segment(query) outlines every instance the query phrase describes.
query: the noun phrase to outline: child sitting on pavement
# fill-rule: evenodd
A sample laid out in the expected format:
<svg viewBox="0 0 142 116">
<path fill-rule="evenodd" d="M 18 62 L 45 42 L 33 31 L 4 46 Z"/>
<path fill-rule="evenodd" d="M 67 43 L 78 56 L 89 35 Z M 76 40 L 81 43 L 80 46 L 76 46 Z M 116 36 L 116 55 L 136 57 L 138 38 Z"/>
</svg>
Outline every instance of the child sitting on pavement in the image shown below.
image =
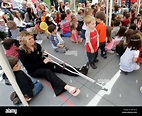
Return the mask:
<svg viewBox="0 0 142 116">
<path fill-rule="evenodd" d="M 16 78 L 15 78 L 18 85 L 21 90 L 21 91 L 25 97 L 26 101 L 31 101 L 33 97 L 40 93 L 43 88 L 43 86 L 40 82 L 33 80 L 31 80 L 31 79 L 25 72 L 21 70 L 21 65 L 18 58 L 17 58 L 13 56 L 7 56 L 9 63 L 11 67 Z M 18 97 L 18 96 L 13 94 L 11 97 L 11 99 L 15 105 L 18 105 L 20 103 L 20 99 Z M 15 100 L 18 99 L 19 99 L 19 100 Z"/>
<path fill-rule="evenodd" d="M 13 56 L 19 58 L 18 52 L 18 48 L 15 44 L 15 43 L 14 39 L 10 38 L 6 38 L 8 39 L 4 39 L 2 43 L 4 48 L 5 54 L 7 56 Z M 11 84 L 8 79 L 5 73 L 4 74 L 3 72 L 2 77 L 4 80 L 6 85 L 11 85 Z"/>
<path fill-rule="evenodd" d="M 19 57 L 18 54 L 18 48 L 15 44 L 15 43 L 14 39 L 10 38 L 6 38 L 8 39 L 4 39 L 4 41 L 2 43 L 5 50 L 6 57 L 7 56 L 13 56 L 18 58 Z"/>
<path fill-rule="evenodd" d="M 52 24 L 48 27 L 48 31 L 52 34 L 50 34 L 49 39 L 54 50 L 57 52 L 65 53 L 65 52 L 69 49 L 65 46 L 64 41 L 61 37 L 59 33 L 57 31 L 57 27 L 54 25 Z"/>
</svg>

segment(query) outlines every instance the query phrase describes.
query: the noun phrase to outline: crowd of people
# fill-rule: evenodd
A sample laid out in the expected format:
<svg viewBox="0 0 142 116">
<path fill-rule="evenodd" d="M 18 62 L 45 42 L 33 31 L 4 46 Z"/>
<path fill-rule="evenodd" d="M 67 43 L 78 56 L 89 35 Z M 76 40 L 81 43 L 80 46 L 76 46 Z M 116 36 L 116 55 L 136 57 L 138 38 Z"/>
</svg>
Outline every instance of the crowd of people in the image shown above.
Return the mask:
<svg viewBox="0 0 142 116">
<path fill-rule="evenodd" d="M 83 67 L 79 68 L 74 67 L 79 71 L 85 75 L 87 75 L 90 66 L 92 69 L 96 69 L 99 61 L 98 54 L 100 49 L 100 55 L 105 61 L 108 53 L 114 54 L 115 52 L 120 58 L 120 62 L 119 64 L 121 72 L 127 75 L 130 72 L 140 69 L 140 65 L 142 61 L 142 4 L 141 3 L 139 12 L 137 12 L 137 6 L 135 3 L 131 4 L 131 8 L 128 8 L 127 4 L 124 1 L 120 4 L 114 2 L 112 16 L 111 25 L 106 25 L 106 5 L 105 1 L 100 2 L 93 4 L 89 1 L 79 2 L 75 13 L 70 7 L 70 3 L 67 1 L 61 1 L 53 3 L 53 1 L 51 0 L 51 5 L 49 6 L 42 0 L 2 0 L 0 3 L 0 38 L 4 48 L 5 52 L 8 57 L 10 63 L 16 77 L 17 82 L 23 93 L 29 102 L 32 98 L 32 97 L 41 91 L 43 87 L 40 82 L 40 89 L 36 90 L 36 89 L 34 84 L 30 85 L 30 83 L 34 83 L 30 79 L 24 80 L 20 79 L 18 75 L 23 75 L 24 78 L 29 78 L 26 74 L 22 72 L 18 62 L 19 60 L 25 68 L 30 76 L 37 79 L 40 78 L 44 78 L 51 83 L 56 96 L 57 96 L 66 91 L 67 91 L 74 96 L 77 96 L 81 91 L 76 87 L 69 85 L 59 78 L 55 73 L 61 73 L 76 77 L 77 75 L 66 70 L 52 62 L 52 58 L 49 58 L 47 54 L 43 53 L 42 44 L 37 40 L 44 40 L 49 39 L 52 48 L 57 52 L 66 53 L 69 49 L 63 39 L 64 37 L 68 38 L 73 43 L 77 45 L 85 41 L 85 45 L 86 55 L 88 59 L 87 63 Z M 24 90 L 24 85 L 20 85 L 23 80 L 28 87 L 28 83 L 31 91 L 25 91 L 29 89 L 25 89 Z M 75 71 L 71 68 L 66 66 L 68 68 L 73 71 Z M 33 90 L 37 91 L 34 94 Z"/>
</svg>

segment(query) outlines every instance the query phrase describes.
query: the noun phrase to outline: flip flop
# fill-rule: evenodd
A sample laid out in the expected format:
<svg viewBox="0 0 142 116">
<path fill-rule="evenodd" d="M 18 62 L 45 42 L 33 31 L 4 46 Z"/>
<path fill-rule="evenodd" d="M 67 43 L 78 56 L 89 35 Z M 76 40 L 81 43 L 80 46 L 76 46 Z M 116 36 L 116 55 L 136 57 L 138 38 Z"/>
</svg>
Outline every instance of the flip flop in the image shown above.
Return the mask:
<svg viewBox="0 0 142 116">
<path fill-rule="evenodd" d="M 75 87 L 70 87 L 69 92 L 71 94 L 74 96 L 77 96 L 80 92 L 80 90 Z"/>
</svg>

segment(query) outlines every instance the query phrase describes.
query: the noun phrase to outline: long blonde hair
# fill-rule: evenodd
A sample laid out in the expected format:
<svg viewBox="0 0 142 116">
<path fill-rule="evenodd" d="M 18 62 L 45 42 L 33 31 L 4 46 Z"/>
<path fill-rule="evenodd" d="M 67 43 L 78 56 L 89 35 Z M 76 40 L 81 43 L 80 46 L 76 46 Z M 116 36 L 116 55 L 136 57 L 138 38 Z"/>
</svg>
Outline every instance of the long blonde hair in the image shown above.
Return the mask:
<svg viewBox="0 0 142 116">
<path fill-rule="evenodd" d="M 29 36 L 33 36 L 33 34 L 32 34 L 27 31 L 21 31 L 18 37 L 19 43 L 20 44 L 19 49 L 22 50 L 23 50 L 29 54 L 31 53 L 31 49 L 28 47 L 27 47 L 26 43 L 27 45 L 27 39 Z M 37 49 L 37 47 L 36 43 L 33 45 L 34 49 Z"/>
</svg>

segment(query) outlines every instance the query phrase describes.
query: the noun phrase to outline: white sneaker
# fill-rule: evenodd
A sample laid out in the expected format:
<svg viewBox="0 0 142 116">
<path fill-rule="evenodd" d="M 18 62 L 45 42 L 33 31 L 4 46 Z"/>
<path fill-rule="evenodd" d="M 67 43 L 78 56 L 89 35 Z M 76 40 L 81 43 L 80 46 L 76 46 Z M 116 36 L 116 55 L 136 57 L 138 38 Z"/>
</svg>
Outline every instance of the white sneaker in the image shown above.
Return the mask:
<svg viewBox="0 0 142 116">
<path fill-rule="evenodd" d="M 1 74 L 0 78 L 0 82 L 2 82 L 3 78 Z"/>
<path fill-rule="evenodd" d="M 140 88 L 140 92 L 142 93 L 142 85 Z"/>
<path fill-rule="evenodd" d="M 4 70 L 3 72 L 3 70 L 0 70 L 0 83 L 3 79 Z"/>
<path fill-rule="evenodd" d="M 114 52 L 115 51 L 109 50 L 106 52 L 113 54 Z"/>
</svg>

